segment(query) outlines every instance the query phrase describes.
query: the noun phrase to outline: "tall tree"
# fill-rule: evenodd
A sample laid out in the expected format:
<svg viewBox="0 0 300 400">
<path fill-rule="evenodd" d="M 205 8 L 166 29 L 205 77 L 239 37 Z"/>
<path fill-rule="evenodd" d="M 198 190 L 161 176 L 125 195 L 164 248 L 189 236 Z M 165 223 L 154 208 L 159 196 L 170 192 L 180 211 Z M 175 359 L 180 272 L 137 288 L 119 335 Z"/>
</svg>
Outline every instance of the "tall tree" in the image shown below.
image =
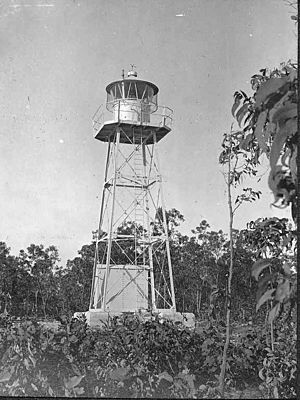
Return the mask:
<svg viewBox="0 0 300 400">
<path fill-rule="evenodd" d="M 4 242 L 0 242 L 0 312 L 4 313 L 4 314 L 8 313 L 8 308 L 11 308 L 12 298 L 14 295 L 17 277 L 17 273 L 15 259 L 14 257 L 10 255 L 10 250 Z"/>
<path fill-rule="evenodd" d="M 57 289 L 55 285 L 55 277 L 54 279 L 55 270 L 59 261 L 58 251 L 55 246 L 50 246 L 46 248 L 42 245 L 31 244 L 27 249 L 27 252 L 20 250 L 19 261 L 20 268 L 30 276 L 31 284 L 32 282 L 31 288 L 34 292 L 34 312 L 36 316 L 42 314 L 45 319 L 50 315 L 55 314 L 55 307 L 53 310 L 57 297 Z"/>
<path fill-rule="evenodd" d="M 63 313 L 70 316 L 75 312 L 80 312 L 87 311 L 89 307 L 90 295 L 92 280 L 93 268 L 95 252 L 95 242 L 90 243 L 92 244 L 82 246 L 81 250 L 77 251 L 79 255 L 72 260 L 68 260 L 66 268 L 58 272 L 60 284 L 60 302 Z"/>
</svg>

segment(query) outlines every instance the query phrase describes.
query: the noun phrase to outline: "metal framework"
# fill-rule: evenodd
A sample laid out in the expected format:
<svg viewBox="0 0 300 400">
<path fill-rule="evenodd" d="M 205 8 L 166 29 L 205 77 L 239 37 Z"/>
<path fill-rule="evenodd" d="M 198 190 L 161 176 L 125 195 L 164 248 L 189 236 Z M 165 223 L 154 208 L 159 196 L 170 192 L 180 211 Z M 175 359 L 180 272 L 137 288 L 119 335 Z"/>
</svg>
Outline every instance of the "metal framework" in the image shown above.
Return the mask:
<svg viewBox="0 0 300 400">
<path fill-rule="evenodd" d="M 153 310 L 170 308 L 176 309 L 171 262 L 161 178 L 156 143 L 155 132 L 152 133 L 154 144 L 145 145 L 146 139 L 141 139 L 139 144 L 132 140 L 132 146 L 120 143 L 121 128 L 117 128 L 108 144 L 104 182 L 101 205 L 100 218 L 95 256 L 90 309 L 96 309 L 107 310 L 108 290 L 108 282 L 110 278 L 110 270 L 118 266 L 122 266 L 124 270 L 129 270 L 131 266 L 136 266 L 141 275 L 143 270 L 147 270 L 146 280 L 150 287 L 149 299 L 147 297 L 147 307 Z M 119 254 L 122 258 L 123 264 L 120 264 Z M 117 259 L 114 259 L 114 253 L 117 253 Z M 126 228 L 130 232 L 126 234 Z M 100 270 L 99 265 L 104 266 Z"/>
<path fill-rule="evenodd" d="M 95 138 L 107 143 L 107 152 L 98 231 L 97 235 L 90 303 L 90 310 L 111 311 L 137 311 L 142 309 L 155 311 L 164 310 L 176 310 L 175 298 L 168 231 L 157 147 L 157 142 L 171 130 L 166 121 L 171 121 L 171 110 L 166 108 L 163 116 L 156 119 L 150 114 L 146 117 L 135 116 L 137 112 L 145 110 L 144 99 L 130 102 L 117 98 L 112 108 L 114 117 L 105 123 L 102 114 L 94 117 Z M 107 92 L 112 93 L 114 89 L 114 83 L 107 86 Z M 136 80 L 141 85 L 150 83 Z M 109 103 L 114 101 L 109 97 Z M 115 82 L 120 86 L 122 82 Z"/>
</svg>

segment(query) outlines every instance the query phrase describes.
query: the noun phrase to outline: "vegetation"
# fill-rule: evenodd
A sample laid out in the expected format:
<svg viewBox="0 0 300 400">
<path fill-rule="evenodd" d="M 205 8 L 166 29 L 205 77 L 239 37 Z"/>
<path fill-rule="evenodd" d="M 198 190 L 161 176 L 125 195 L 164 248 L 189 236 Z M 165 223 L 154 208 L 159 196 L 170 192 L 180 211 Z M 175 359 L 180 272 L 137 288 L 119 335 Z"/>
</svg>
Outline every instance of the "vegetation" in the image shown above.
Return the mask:
<svg viewBox="0 0 300 400">
<path fill-rule="evenodd" d="M 167 211 L 167 221 L 178 311 L 194 312 L 197 322 L 196 329 L 192 331 L 152 316 L 146 322 L 130 313 L 114 319 L 102 329 L 94 330 L 88 327 L 85 320 L 71 319 L 74 312 L 88 310 L 95 250 L 95 242 L 83 246 L 75 258 L 62 267 L 56 247 L 31 244 L 17 256 L 11 255 L 6 243 L 0 241 L 0 396 L 102 397 L 207 398 L 296 398 L 296 213 L 298 200 L 296 163 L 298 134 L 297 121 L 297 65 L 290 61 L 273 70 L 262 69 L 251 78 L 253 94 L 249 96 L 242 91 L 235 92 L 232 113 L 239 127 L 224 136 L 219 161 L 226 169 L 229 215 L 229 238 L 222 230 L 212 231 L 207 220 L 202 220 L 189 237 L 180 233 L 179 228 L 184 216 L 176 209 Z M 249 222 L 243 231 L 234 229 L 233 219 L 237 209 L 246 202 L 252 203 L 259 198 L 261 193 L 249 187 L 241 189 L 236 199 L 231 196 L 232 187 L 238 188 L 246 177 L 256 177 L 263 158 L 267 159 L 270 167 L 268 184 L 274 195 L 274 207 L 290 207 L 294 224 L 283 218 L 261 218 Z M 113 247 L 113 258 L 122 263 L 132 250 L 129 244 L 123 253 Z M 135 226 L 128 221 L 120 230 L 130 235 Z M 162 227 L 157 223 L 152 227 L 158 232 Z M 287 0 L 287 4 L 294 7 L 296 2 Z M 298 21 L 298 16 L 292 16 L 293 20 Z"/>
<path fill-rule="evenodd" d="M 291 206 L 291 216 L 296 224 L 298 200 L 297 162 L 298 124 L 297 114 L 298 92 L 298 78 L 297 64 L 289 61 L 272 70 L 262 69 L 250 79 L 254 94 L 249 96 L 243 91 L 235 92 L 232 114 L 238 125 L 237 130 L 224 135 L 221 154 L 219 160 L 221 164 L 228 166 L 227 184 L 230 226 L 230 234 L 231 256 L 233 252 L 232 224 L 234 213 L 243 201 L 254 201 L 261 194 L 250 188 L 243 189 L 243 193 L 237 198 L 233 209 L 231 194 L 231 187 L 241 184 L 245 176 L 256 176 L 263 156 L 267 158 L 270 168 L 268 184 L 274 195 L 274 206 L 280 208 Z M 267 303 L 267 313 L 270 332 L 270 352 L 263 362 L 264 367 L 272 369 L 273 373 L 264 375 L 261 369 L 259 375 L 268 389 L 268 395 L 278 398 L 285 396 L 278 389 L 284 380 L 282 372 L 276 371 L 276 362 L 286 363 L 275 356 L 280 343 L 275 340 L 274 325 L 275 319 L 288 309 L 289 317 L 296 303 L 296 284 L 295 233 L 290 225 L 287 229 L 288 220 L 276 218 L 261 218 L 249 223 L 243 233 L 250 246 L 256 253 L 257 260 L 252 267 L 252 274 L 258 283 L 256 311 Z M 220 391 L 223 396 L 226 371 L 225 367 L 227 350 L 230 339 L 230 299 L 228 302 L 226 340 L 223 350 L 223 361 L 220 376 Z M 231 289 L 232 269 L 231 267 L 228 279 L 228 293 Z M 292 1 L 287 4 L 296 10 L 296 3 Z M 298 22 L 298 15 L 291 18 Z"/>
<path fill-rule="evenodd" d="M 181 329 L 168 322 L 161 323 L 157 320 L 141 323 L 136 317 L 128 315 L 120 319 L 115 319 L 110 326 L 102 330 L 90 330 L 83 320 L 61 325 L 55 330 L 45 329 L 34 320 L 18 322 L 10 318 L 2 319 L 0 354 L 2 361 L 0 369 L 0 392 L 2 396 L 36 396 L 109 397 L 186 397 L 199 398 L 220 397 L 213 385 L 213 377 L 219 372 L 222 346 L 224 342 L 224 330 L 214 323 L 207 323 L 202 329 L 201 333 Z M 258 374 L 268 387 L 276 387 L 280 397 L 289 397 L 294 395 L 293 389 L 295 382 L 295 348 L 290 344 L 295 338 L 289 333 L 274 354 L 267 346 L 264 330 L 253 329 L 235 336 L 235 341 L 229 345 L 227 361 L 228 388 L 225 394 L 230 397 L 233 385 L 236 391 L 253 380 L 257 379 Z M 283 335 L 279 329 L 278 340 Z M 278 364 L 278 357 L 285 362 Z"/>
<path fill-rule="evenodd" d="M 273 335 L 273 341 L 278 343 L 273 349 L 265 320 L 268 305 L 266 301 L 261 302 L 256 313 L 256 295 L 268 285 L 268 275 L 263 275 L 263 284 L 255 281 L 260 272 L 251 277 L 251 271 L 258 254 L 272 246 L 271 270 L 278 273 L 271 277 L 274 287 L 282 285 L 281 275 L 295 280 L 291 267 L 295 262 L 293 251 L 294 232 L 286 220 L 273 219 L 276 229 L 273 234 L 270 226 L 264 220 L 250 223 L 244 231 L 232 230 L 233 253 L 230 249 L 230 242 L 224 232 L 211 230 L 207 221 L 203 220 L 192 232 L 191 238 L 177 231 L 184 218 L 181 213 L 173 209 L 167 213 L 171 239 L 171 248 L 176 294 L 179 311 L 194 312 L 199 322 L 194 332 L 179 328 L 170 323 L 154 320 L 141 323 L 135 316 L 129 315 L 115 321 L 100 332 L 88 328 L 84 321 L 72 321 L 73 312 L 88 310 L 95 243 L 84 245 L 73 260 L 68 261 L 66 268 L 59 267 L 58 251 L 52 246 L 32 245 L 17 256 L 12 256 L 5 243 L 1 243 L 1 270 L 0 372 L 0 394 L 4 396 L 14 395 L 116 397 L 188 397 L 199 398 L 220 397 L 217 378 L 221 371 L 222 353 L 226 337 L 225 327 L 228 295 L 227 282 L 231 258 L 233 267 L 231 293 L 231 336 L 226 353 L 225 397 L 231 397 L 251 389 L 256 395 L 288 397 L 295 394 L 295 310 L 277 294 L 276 301 L 283 305 Z M 282 270 L 275 257 L 281 256 L 290 267 Z"/>
</svg>

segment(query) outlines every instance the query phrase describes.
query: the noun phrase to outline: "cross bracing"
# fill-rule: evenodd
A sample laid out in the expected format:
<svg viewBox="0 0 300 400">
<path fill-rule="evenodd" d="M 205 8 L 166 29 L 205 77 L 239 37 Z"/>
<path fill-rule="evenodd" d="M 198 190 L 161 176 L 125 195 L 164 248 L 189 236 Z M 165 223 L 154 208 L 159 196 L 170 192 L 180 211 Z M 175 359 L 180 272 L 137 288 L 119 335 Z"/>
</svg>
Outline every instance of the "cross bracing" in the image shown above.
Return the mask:
<svg viewBox="0 0 300 400">
<path fill-rule="evenodd" d="M 125 289 L 130 286 L 130 282 L 135 282 L 143 307 L 154 310 L 162 308 L 170 308 L 175 309 L 175 301 L 168 235 L 162 191 L 162 181 L 160 173 L 155 132 L 151 133 L 153 143 L 147 144 L 147 138 L 140 137 L 140 142 L 134 137 L 134 133 L 129 136 L 119 127 L 109 138 L 101 205 L 100 218 L 96 248 L 90 308 L 105 310 L 119 296 L 129 296 Z M 117 270 L 122 271 L 121 275 L 123 280 L 123 290 L 117 290 L 117 281 L 110 282 Z M 127 137 L 126 145 L 120 141 L 121 134 Z M 136 272 L 129 274 L 130 267 Z"/>
</svg>

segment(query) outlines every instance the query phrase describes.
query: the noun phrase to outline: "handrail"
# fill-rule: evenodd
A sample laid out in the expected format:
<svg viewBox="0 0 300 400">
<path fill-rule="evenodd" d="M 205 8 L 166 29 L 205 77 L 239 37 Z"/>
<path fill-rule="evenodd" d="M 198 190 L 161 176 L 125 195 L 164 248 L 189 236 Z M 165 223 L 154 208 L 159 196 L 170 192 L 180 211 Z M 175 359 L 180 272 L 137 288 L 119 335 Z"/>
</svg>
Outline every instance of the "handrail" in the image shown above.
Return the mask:
<svg viewBox="0 0 300 400">
<path fill-rule="evenodd" d="M 161 126 L 172 127 L 173 119 L 173 110 L 166 106 L 157 106 L 157 110 L 153 112 L 148 111 L 145 104 L 145 109 L 143 109 L 143 105 L 136 103 L 135 104 L 130 102 L 119 101 L 114 103 L 114 108 L 110 111 L 101 104 L 97 109 L 92 118 L 93 126 L 93 130 L 97 132 L 105 122 L 118 122 L 131 123 L 139 125 Z"/>
</svg>

